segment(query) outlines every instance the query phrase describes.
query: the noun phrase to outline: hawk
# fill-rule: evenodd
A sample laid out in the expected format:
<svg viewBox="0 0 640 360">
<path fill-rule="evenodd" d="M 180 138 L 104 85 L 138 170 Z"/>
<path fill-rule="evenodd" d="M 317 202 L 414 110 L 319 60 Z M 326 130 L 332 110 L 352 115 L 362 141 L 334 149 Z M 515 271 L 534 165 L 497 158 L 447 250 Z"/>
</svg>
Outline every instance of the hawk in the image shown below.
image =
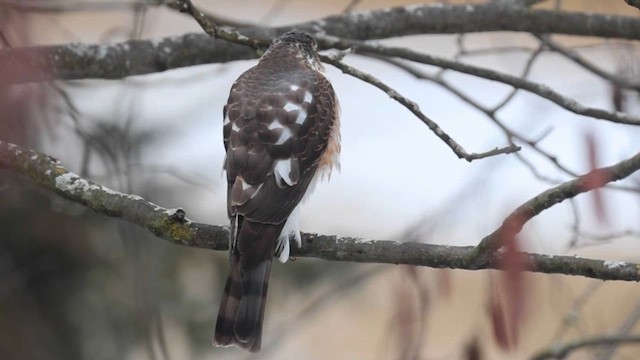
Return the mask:
<svg viewBox="0 0 640 360">
<path fill-rule="evenodd" d="M 230 224 L 230 269 L 219 310 L 213 342 L 215 346 L 238 346 L 253 352 L 259 351 L 261 345 L 262 327 L 271 266 L 274 255 L 282 262 L 287 262 L 292 238 L 301 246 L 298 218 L 299 203 L 318 178 L 329 176 L 332 168 L 338 166 L 339 144 L 339 105 L 331 84 L 323 74 L 324 70 L 318 58 L 316 41 L 310 35 L 293 30 L 275 39 L 256 65 L 244 73 L 233 83 L 227 103 L 223 109 L 223 132 L 226 155 L 224 166 L 228 182 L 227 207 Z"/>
</svg>

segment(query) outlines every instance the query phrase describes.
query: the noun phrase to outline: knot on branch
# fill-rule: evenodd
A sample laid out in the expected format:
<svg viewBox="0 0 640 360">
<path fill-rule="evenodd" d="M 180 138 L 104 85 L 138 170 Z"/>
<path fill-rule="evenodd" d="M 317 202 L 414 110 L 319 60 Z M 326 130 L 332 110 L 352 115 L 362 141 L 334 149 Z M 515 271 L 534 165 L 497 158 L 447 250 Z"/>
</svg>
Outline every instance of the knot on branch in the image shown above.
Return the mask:
<svg viewBox="0 0 640 360">
<path fill-rule="evenodd" d="M 168 215 L 168 218 L 171 223 L 177 223 L 184 224 L 186 221 L 186 215 L 185 211 L 181 208 L 177 208 L 175 209 L 171 209 L 166 211 Z"/>
<path fill-rule="evenodd" d="M 192 7 L 192 5 L 190 1 L 188 0 L 178 0 L 177 2 L 178 8 L 181 13 L 191 13 Z"/>
</svg>

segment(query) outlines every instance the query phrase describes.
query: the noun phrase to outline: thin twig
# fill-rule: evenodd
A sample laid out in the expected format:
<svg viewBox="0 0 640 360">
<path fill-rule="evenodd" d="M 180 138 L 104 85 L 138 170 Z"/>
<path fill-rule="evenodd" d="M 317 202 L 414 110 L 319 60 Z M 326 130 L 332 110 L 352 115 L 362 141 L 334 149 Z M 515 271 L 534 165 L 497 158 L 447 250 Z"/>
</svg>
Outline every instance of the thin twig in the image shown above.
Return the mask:
<svg viewBox="0 0 640 360">
<path fill-rule="evenodd" d="M 433 76 L 403 61 L 393 58 L 375 56 L 375 58 L 395 66 L 406 71 L 417 78 L 430 81 L 441 86 L 463 101 L 483 114 L 487 117 L 504 132 L 508 140 L 511 142 L 515 139 L 527 145 L 537 153 L 550 162 L 561 171 L 572 177 L 578 177 L 578 173 L 561 164 L 556 156 L 541 148 L 538 144 L 542 137 L 539 137 L 534 140 L 528 138 L 505 125 L 496 115 L 492 110 L 482 105 L 463 92 L 446 81 L 443 77 Z M 515 155 L 518 160 L 530 170 L 535 177 L 542 181 L 552 184 L 558 184 L 563 181 L 550 178 L 542 174 L 523 156 L 521 152 L 516 152 Z M 640 186 L 627 186 L 616 184 L 607 184 L 607 188 L 622 191 L 640 193 Z"/>
<path fill-rule="evenodd" d="M 235 43 L 252 47 L 257 50 L 269 45 L 268 39 L 250 38 L 237 31 L 231 30 L 218 26 L 211 18 L 194 6 L 190 0 L 176 0 L 176 5 L 179 11 L 190 14 L 198 23 L 201 27 L 209 36 L 226 40 Z"/>
<path fill-rule="evenodd" d="M 378 88 L 387 94 L 387 95 L 401 104 L 410 111 L 431 129 L 434 134 L 447 144 L 457 156 L 471 162 L 471 161 L 501 154 L 509 154 L 520 150 L 519 146 L 512 144 L 501 148 L 497 148 L 481 153 L 467 153 L 465 149 L 439 127 L 439 125 L 420 111 L 419 107 L 416 103 L 401 95 L 395 90 L 372 75 L 365 73 L 331 57 L 327 56 L 321 56 L 321 60 L 334 66 L 344 72 L 370 84 Z"/>
<path fill-rule="evenodd" d="M 532 68 L 535 61 L 544 50 L 544 45 L 541 45 L 531 54 L 520 76 L 523 80 L 527 78 Z M 518 91 L 518 88 L 514 88 L 504 99 L 491 110 L 492 113 L 495 113 L 508 104 L 514 97 Z"/>
<path fill-rule="evenodd" d="M 574 248 L 577 244 L 579 240 L 580 236 L 579 236 L 581 225 L 581 218 L 579 208 L 577 202 L 573 198 L 569 200 L 569 204 L 572 211 L 573 218 L 574 220 L 572 226 L 571 225 L 572 230 L 572 234 L 571 238 L 569 242 L 568 248 Z"/>
<path fill-rule="evenodd" d="M 467 64 L 414 51 L 406 48 L 388 47 L 375 44 L 332 37 L 321 37 L 318 41 L 323 41 L 326 46 L 342 49 L 353 48 L 356 53 L 367 55 L 371 54 L 389 57 L 397 57 L 416 62 L 435 66 L 503 83 L 533 93 L 577 114 L 623 124 L 640 125 L 640 117 L 617 111 L 613 112 L 595 108 L 590 108 L 562 95 L 545 85 L 529 81 L 525 79 L 496 71 Z"/>
<path fill-rule="evenodd" d="M 634 89 L 635 90 L 640 91 L 640 83 L 627 77 L 618 76 L 607 72 L 589 61 L 583 57 L 575 50 L 565 47 L 553 40 L 549 36 L 535 35 L 541 42 L 552 50 L 564 56 L 580 66 L 605 80 L 624 88 Z"/>
</svg>

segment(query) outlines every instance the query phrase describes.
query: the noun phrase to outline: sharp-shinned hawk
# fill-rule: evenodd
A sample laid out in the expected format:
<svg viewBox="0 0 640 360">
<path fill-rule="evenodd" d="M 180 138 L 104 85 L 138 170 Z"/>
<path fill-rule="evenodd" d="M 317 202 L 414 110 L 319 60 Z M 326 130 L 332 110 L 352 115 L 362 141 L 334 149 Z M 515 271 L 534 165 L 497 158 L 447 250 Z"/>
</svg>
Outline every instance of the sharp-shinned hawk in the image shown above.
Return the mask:
<svg viewBox="0 0 640 360">
<path fill-rule="evenodd" d="M 284 263 L 289 258 L 289 239 L 294 239 L 300 247 L 301 238 L 298 226 L 298 208 L 301 201 L 317 179 L 329 174 L 333 166 L 338 166 L 339 144 L 339 105 L 332 86 L 323 74 L 324 70 L 318 58 L 316 41 L 305 33 L 293 30 L 275 39 L 256 65 L 241 75 L 233 84 L 227 103 L 223 108 L 224 126 L 223 133 L 226 152 L 225 168 L 228 182 L 227 208 L 230 221 L 230 270 L 219 311 L 213 342 L 216 346 L 236 345 L 254 352 L 259 351 L 270 271 L 274 254 Z"/>
</svg>

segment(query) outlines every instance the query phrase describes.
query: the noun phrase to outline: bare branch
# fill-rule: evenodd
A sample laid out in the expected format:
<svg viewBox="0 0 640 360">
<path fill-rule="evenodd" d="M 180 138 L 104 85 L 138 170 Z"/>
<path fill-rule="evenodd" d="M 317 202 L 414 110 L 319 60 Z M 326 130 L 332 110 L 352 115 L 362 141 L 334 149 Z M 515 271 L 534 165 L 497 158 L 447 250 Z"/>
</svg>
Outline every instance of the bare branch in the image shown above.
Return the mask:
<svg viewBox="0 0 640 360">
<path fill-rule="evenodd" d="M 101 79 L 120 79 L 129 76 L 160 72 L 172 69 L 210 63 L 223 63 L 231 61 L 256 58 L 257 54 L 252 48 L 224 41 L 211 39 L 208 35 L 197 33 L 152 40 L 130 40 L 123 42 L 102 45 L 75 43 L 62 45 L 0 50 L 0 65 L 23 70 L 19 72 L 8 73 L 0 81 L 0 85 L 46 81 L 58 79 L 67 80 L 96 78 Z"/>
<path fill-rule="evenodd" d="M 362 40 L 376 38 L 383 38 L 421 34 L 448 34 L 499 31 L 511 31 L 541 33 L 553 33 L 575 35 L 633 39 L 640 39 L 639 19 L 633 17 L 613 16 L 583 13 L 528 9 L 498 2 L 489 2 L 485 4 L 469 4 L 459 5 L 439 4 L 411 5 L 371 11 L 366 11 L 327 17 L 317 23 L 325 23 L 324 29 L 328 35 Z M 312 30 L 308 23 L 295 25 L 302 30 Z"/>
<path fill-rule="evenodd" d="M 527 61 L 523 70 L 520 77 L 523 79 L 526 79 L 530 73 L 533 67 L 535 61 L 544 50 L 544 46 L 542 44 L 532 53 Z M 519 89 L 515 87 L 502 101 L 490 111 L 495 114 L 504 107 L 514 98 L 517 93 Z"/>
<path fill-rule="evenodd" d="M 634 89 L 640 91 L 640 83 L 625 77 L 618 76 L 607 72 L 584 58 L 575 50 L 565 47 L 554 41 L 548 36 L 543 36 L 537 35 L 536 37 L 544 44 L 554 51 L 564 56 L 585 69 L 602 78 L 612 83 L 620 86 L 626 88 Z"/>
<path fill-rule="evenodd" d="M 150 231 L 157 236 L 175 244 L 217 250 L 228 250 L 228 227 L 196 223 L 186 218 L 183 209 L 166 209 L 135 195 L 124 194 L 82 178 L 66 169 L 56 160 L 47 155 L 12 144 L 0 141 L 0 167 L 24 175 L 38 186 L 55 193 L 66 199 L 86 206 L 99 213 L 134 223 Z M 371 263 L 402 264 L 440 268 L 466 269 L 470 270 L 499 268 L 502 254 L 498 252 L 489 261 L 478 264 L 476 260 L 476 248 L 378 240 L 369 240 L 304 233 L 302 249 L 292 248 L 292 256 L 321 258 L 326 260 Z M 608 280 L 640 281 L 640 264 L 589 259 L 572 256 L 557 256 L 538 254 L 525 254 L 529 265 L 528 271 L 544 273 L 573 275 Z"/>
<path fill-rule="evenodd" d="M 330 37 L 318 39 L 324 41 L 325 45 L 341 49 L 353 48 L 356 53 L 365 54 L 372 54 L 381 56 L 402 58 L 416 62 L 435 66 L 507 84 L 516 88 L 525 90 L 551 101 L 564 108 L 577 114 L 624 124 L 640 125 L 640 117 L 621 112 L 611 112 L 600 109 L 592 108 L 583 105 L 558 93 L 546 85 L 535 83 L 522 78 L 484 68 L 462 63 L 456 61 L 416 52 L 410 49 L 369 44 L 362 42 Z"/>
<path fill-rule="evenodd" d="M 209 17 L 193 5 L 190 0 L 176 0 L 176 5 L 180 12 L 188 13 L 194 18 L 205 32 L 210 36 L 216 38 L 220 38 L 238 44 L 249 46 L 255 49 L 268 46 L 270 41 L 269 39 L 262 39 L 250 38 L 241 34 L 239 32 L 220 27 Z"/>
<path fill-rule="evenodd" d="M 441 129 L 437 123 L 429 118 L 421 111 L 416 103 L 401 95 L 395 90 L 372 75 L 363 72 L 329 56 L 321 56 L 321 60 L 334 66 L 346 73 L 375 86 L 387 94 L 387 95 L 401 104 L 410 111 L 424 123 L 443 141 L 448 145 L 459 158 L 463 158 L 470 162 L 474 160 L 480 159 L 501 154 L 509 154 L 520 150 L 520 147 L 513 144 L 481 153 L 467 153 L 466 150 L 445 132 Z"/>
<path fill-rule="evenodd" d="M 219 25 L 237 27 L 252 27 L 257 25 L 248 22 L 240 21 L 215 14 L 209 12 L 201 11 L 203 15 L 207 17 L 210 21 Z M 162 1 L 163 4 L 169 8 L 175 10 L 180 11 L 179 0 L 168 0 L 166 1 Z"/>
<path fill-rule="evenodd" d="M 524 143 L 549 161 L 560 170 L 573 177 L 580 175 L 561 164 L 555 156 L 542 149 L 538 146 L 539 138 L 534 140 L 528 138 L 508 127 L 498 119 L 494 109 L 490 109 L 482 105 L 449 83 L 441 77 L 433 76 L 409 64 L 405 61 L 401 61 L 393 58 L 379 57 L 374 57 L 380 60 L 384 61 L 397 67 L 404 70 L 419 79 L 427 80 L 439 85 L 450 92 L 461 100 L 482 113 L 487 117 L 502 130 L 510 141 L 514 139 L 518 140 Z M 537 178 L 548 183 L 557 184 L 562 182 L 558 180 L 549 178 L 539 173 L 535 167 L 523 157 L 518 151 L 515 155 L 533 174 Z M 640 193 L 640 187 L 606 184 L 607 188 L 622 191 Z"/>
<path fill-rule="evenodd" d="M 138 196 L 121 193 L 82 178 L 66 169 L 55 159 L 47 155 L 31 150 L 25 149 L 13 144 L 0 141 L 0 168 L 6 168 L 25 175 L 40 186 L 69 200 L 86 206 L 97 212 L 122 219 L 144 227 L 159 237 L 167 239 L 174 243 L 192 246 L 209 247 L 216 249 L 226 249 L 226 244 L 219 240 L 228 238 L 226 228 L 199 224 L 192 222 L 184 217 L 185 213 L 182 209 L 165 209 Z M 209 238 L 218 240 L 209 243 Z"/>
<path fill-rule="evenodd" d="M 417 5 L 343 14 L 290 26 L 273 28 L 245 27 L 239 29 L 239 33 L 254 39 L 270 39 L 293 28 L 313 33 L 360 40 L 368 40 L 420 34 L 466 33 L 492 31 L 510 31 L 565 34 L 632 39 L 640 39 L 640 18 L 528 9 L 492 2 L 479 5 Z M 159 72 L 181 67 L 254 58 L 258 55 L 252 49 L 222 41 L 213 40 L 204 34 L 187 34 L 148 41 L 130 41 L 103 45 L 75 44 L 35 47 L 0 51 L 0 64 L 11 64 L 25 70 L 26 77 L 11 77 L 0 79 L 0 83 L 7 84 L 62 79 L 66 80 L 92 78 L 117 79 L 128 76 Z"/>
<path fill-rule="evenodd" d="M 438 4 L 411 5 L 342 14 L 326 17 L 322 19 L 278 28 L 273 36 L 293 28 L 313 33 L 322 32 L 328 35 L 361 40 L 377 39 L 420 34 L 447 34 L 504 31 L 529 32 L 542 34 L 546 33 L 631 39 L 640 39 L 640 19 L 633 17 L 600 15 L 600 14 L 528 9 L 498 2 L 491 2 L 484 4 L 466 4 L 462 5 Z"/>
</svg>

